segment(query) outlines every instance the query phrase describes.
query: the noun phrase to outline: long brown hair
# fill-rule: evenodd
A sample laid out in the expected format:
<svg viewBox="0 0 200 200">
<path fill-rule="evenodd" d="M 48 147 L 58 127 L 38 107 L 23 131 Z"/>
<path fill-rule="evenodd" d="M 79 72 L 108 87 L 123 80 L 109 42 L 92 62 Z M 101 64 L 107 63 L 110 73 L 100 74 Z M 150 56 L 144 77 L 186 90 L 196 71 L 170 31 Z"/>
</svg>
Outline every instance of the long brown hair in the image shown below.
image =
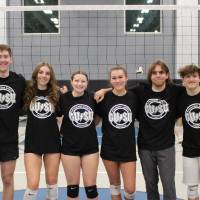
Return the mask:
<svg viewBox="0 0 200 200">
<path fill-rule="evenodd" d="M 42 62 L 37 65 L 32 74 L 32 78 L 31 79 L 28 83 L 27 87 L 25 91 L 24 100 L 24 104 L 26 108 L 30 105 L 31 101 L 34 100 L 35 96 L 36 96 L 38 87 L 37 86 L 37 79 L 38 73 L 41 67 L 46 66 L 49 68 L 50 72 L 50 79 L 47 85 L 48 94 L 48 98 L 51 103 L 56 107 L 58 102 L 59 96 L 57 82 L 55 76 L 55 74 L 53 68 L 49 63 L 45 62 Z"/>
<path fill-rule="evenodd" d="M 151 78 L 153 72 L 157 65 L 159 65 L 163 71 L 167 74 L 168 74 L 168 80 L 167 78 L 166 82 L 168 85 L 171 81 L 169 69 L 165 62 L 161 60 L 158 60 L 156 61 L 150 65 L 147 76 L 147 79 L 149 83 L 152 83 Z"/>
</svg>

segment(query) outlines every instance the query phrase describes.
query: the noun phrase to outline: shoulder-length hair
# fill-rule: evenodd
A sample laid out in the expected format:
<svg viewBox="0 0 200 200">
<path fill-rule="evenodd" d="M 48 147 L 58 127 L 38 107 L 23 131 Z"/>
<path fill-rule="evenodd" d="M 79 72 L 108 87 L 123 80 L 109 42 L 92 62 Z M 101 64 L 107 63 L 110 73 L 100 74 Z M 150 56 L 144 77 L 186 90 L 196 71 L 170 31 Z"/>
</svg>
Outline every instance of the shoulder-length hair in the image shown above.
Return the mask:
<svg viewBox="0 0 200 200">
<path fill-rule="evenodd" d="M 147 79 L 150 84 L 152 83 L 151 78 L 152 75 L 154 70 L 156 67 L 156 66 L 160 66 L 163 71 L 167 74 L 168 74 L 168 79 L 166 81 L 167 85 L 168 84 L 171 82 L 170 73 L 169 69 L 165 62 L 161 60 L 158 60 L 156 61 L 150 65 L 147 76 Z"/>
</svg>

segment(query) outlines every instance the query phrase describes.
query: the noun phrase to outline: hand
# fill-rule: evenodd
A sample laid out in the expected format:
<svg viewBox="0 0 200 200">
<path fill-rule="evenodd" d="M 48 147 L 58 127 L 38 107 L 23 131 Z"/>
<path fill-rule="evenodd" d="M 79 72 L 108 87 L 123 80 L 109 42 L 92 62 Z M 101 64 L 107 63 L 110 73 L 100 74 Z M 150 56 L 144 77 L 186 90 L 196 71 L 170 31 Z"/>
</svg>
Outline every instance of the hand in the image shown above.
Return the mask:
<svg viewBox="0 0 200 200">
<path fill-rule="evenodd" d="M 95 91 L 94 98 L 98 104 L 100 102 L 104 99 L 104 96 L 106 92 L 105 93 L 104 89 L 102 89 L 98 90 L 96 93 Z"/>
<path fill-rule="evenodd" d="M 60 88 L 60 92 L 63 94 L 69 91 L 68 90 L 68 89 L 66 85 L 62 85 Z"/>
<path fill-rule="evenodd" d="M 176 137 L 178 143 L 181 143 L 183 140 L 183 126 L 177 126 L 177 124 L 174 128 L 174 133 Z"/>
</svg>

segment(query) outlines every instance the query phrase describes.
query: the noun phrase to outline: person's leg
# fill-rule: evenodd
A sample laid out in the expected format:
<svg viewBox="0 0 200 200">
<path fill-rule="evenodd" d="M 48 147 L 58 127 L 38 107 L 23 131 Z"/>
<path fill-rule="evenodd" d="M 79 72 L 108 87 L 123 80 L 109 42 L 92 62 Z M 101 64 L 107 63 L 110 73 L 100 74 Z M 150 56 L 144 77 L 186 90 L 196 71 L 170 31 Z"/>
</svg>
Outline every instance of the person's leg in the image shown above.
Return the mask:
<svg viewBox="0 0 200 200">
<path fill-rule="evenodd" d="M 136 185 L 136 162 L 123 162 L 125 163 L 120 163 L 120 169 L 122 174 L 124 186 L 124 198 L 127 200 L 134 200 L 135 192 L 136 188 L 135 183 Z"/>
<path fill-rule="evenodd" d="M 67 200 L 78 200 L 79 189 L 80 175 L 81 164 L 81 160 L 79 156 L 74 156 L 61 154 L 61 159 L 62 163 L 66 178 L 67 182 Z"/>
<path fill-rule="evenodd" d="M 99 153 L 93 153 L 95 154 L 90 154 L 82 156 L 81 159 L 81 163 L 83 175 L 83 180 L 87 197 L 89 199 L 97 200 L 98 198 L 98 194 L 96 184 L 96 180 L 98 167 L 99 159 Z"/>
<path fill-rule="evenodd" d="M 139 149 L 138 151 L 141 163 L 143 173 L 145 181 L 146 187 L 147 196 L 148 200 L 160 200 L 160 198 L 158 190 L 158 176 L 157 161 L 155 156 L 155 152 L 154 151 Z"/>
<path fill-rule="evenodd" d="M 183 183 L 187 185 L 187 192 L 188 200 L 199 200 L 198 188 L 199 180 L 200 182 L 200 177 L 199 158 L 195 158 L 183 157 Z"/>
<path fill-rule="evenodd" d="M 5 200 L 12 200 L 14 196 L 14 178 L 13 176 L 16 164 L 16 160 L 10 160 L 12 161 L 1 162 L 1 176 L 3 184 L 3 192 L 2 199 Z"/>
<path fill-rule="evenodd" d="M 40 174 L 41 169 L 42 165 L 42 156 L 36 154 L 30 153 L 25 153 L 24 157 L 25 167 L 26 174 L 27 180 L 27 188 L 24 195 L 24 200 L 35 200 L 37 195 L 37 191 L 39 186 Z"/>
<path fill-rule="evenodd" d="M 158 163 L 159 172 L 163 188 L 163 199 L 166 200 L 176 200 L 176 196 L 175 181 L 175 148 L 174 146 L 163 150 L 157 151 L 156 152 Z"/>
<path fill-rule="evenodd" d="M 119 163 L 112 161 L 107 160 L 103 160 L 104 165 L 107 172 L 110 184 L 110 188 L 111 198 L 113 200 L 119 200 L 123 199 L 121 197 L 121 185 L 120 176 Z"/>
<path fill-rule="evenodd" d="M 43 158 L 44 162 L 45 173 L 47 188 L 47 200 L 57 200 L 58 198 L 58 192 L 57 183 L 58 175 L 60 160 L 60 153 L 53 153 L 49 154 L 45 154 Z"/>
</svg>

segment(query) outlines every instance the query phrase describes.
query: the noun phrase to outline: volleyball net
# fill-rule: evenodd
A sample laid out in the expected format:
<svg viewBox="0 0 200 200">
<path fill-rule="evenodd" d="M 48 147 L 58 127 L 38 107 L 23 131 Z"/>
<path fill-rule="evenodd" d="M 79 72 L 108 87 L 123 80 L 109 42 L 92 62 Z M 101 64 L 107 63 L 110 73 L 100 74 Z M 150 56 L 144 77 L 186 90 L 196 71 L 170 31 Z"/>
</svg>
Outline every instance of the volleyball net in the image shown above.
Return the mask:
<svg viewBox="0 0 200 200">
<path fill-rule="evenodd" d="M 172 78 L 178 78 L 177 73 L 177 68 L 186 64 L 194 63 L 198 65 L 198 40 L 199 36 L 198 31 L 199 27 L 198 18 L 199 6 L 190 4 L 188 5 L 177 5 L 171 4 L 171 0 L 163 1 L 168 5 L 163 5 L 160 0 L 112 0 L 106 1 L 108 5 L 103 4 L 98 0 L 84 2 L 97 3 L 92 5 L 73 4 L 78 2 L 83 3 L 83 1 L 57 0 L 25 0 L 21 1 L 9 0 L 9 5 L 0 4 L 0 43 L 6 43 L 12 48 L 13 54 L 13 62 L 11 69 L 24 75 L 26 79 L 30 79 L 33 70 L 37 64 L 42 61 L 46 61 L 53 65 L 58 80 L 69 80 L 72 73 L 77 70 L 82 70 L 88 73 L 91 80 L 107 80 L 109 69 L 116 64 L 122 64 L 128 71 L 129 79 L 145 79 L 148 67 L 152 62 L 158 59 L 164 60 L 170 68 Z"/>
</svg>

